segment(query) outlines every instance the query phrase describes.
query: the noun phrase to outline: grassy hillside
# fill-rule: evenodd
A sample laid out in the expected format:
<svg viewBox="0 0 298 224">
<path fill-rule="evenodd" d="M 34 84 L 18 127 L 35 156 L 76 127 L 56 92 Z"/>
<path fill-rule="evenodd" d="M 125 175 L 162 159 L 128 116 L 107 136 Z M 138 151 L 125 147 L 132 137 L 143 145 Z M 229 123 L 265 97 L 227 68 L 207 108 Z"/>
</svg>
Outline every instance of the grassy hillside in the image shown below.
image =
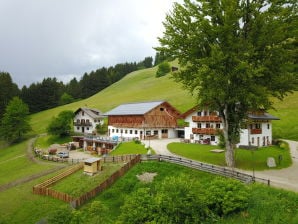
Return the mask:
<svg viewBox="0 0 298 224">
<path fill-rule="evenodd" d="M 195 98 L 190 95 L 186 90 L 183 90 L 182 85 L 177 83 L 172 79 L 170 73 L 166 76 L 158 78 L 155 78 L 157 67 L 146 69 L 133 72 L 129 74 L 121 80 L 100 92 L 87 99 L 45 111 L 32 115 L 31 123 L 35 133 L 44 133 L 47 126 L 52 117 L 57 115 L 60 111 L 67 110 L 76 110 L 77 108 L 85 106 L 98 109 L 105 112 L 123 103 L 132 102 L 137 102 L 159 100 L 166 100 L 178 109 L 179 111 L 184 112 L 195 105 Z M 298 111 L 298 91 L 287 97 L 283 102 L 275 101 L 276 112 L 275 110 L 269 112 L 278 117 L 282 120 L 274 122 L 274 135 L 278 137 L 296 140 L 298 140 L 298 119 L 295 115 Z"/>
<path fill-rule="evenodd" d="M 157 67 L 148 69 L 140 70 L 129 74 L 121 80 L 100 92 L 87 99 L 70 104 L 37 113 L 32 116 L 31 124 L 35 133 L 44 133 L 47 125 L 52 117 L 57 115 L 60 111 L 67 110 L 76 110 L 77 108 L 85 106 L 98 109 L 105 112 L 123 103 L 132 102 L 138 102 L 160 100 L 166 100 L 182 112 L 192 107 L 195 103 L 194 98 L 185 90 L 183 90 L 181 84 L 175 83 L 173 79 L 170 78 L 170 73 L 166 76 L 158 78 L 155 78 Z"/>
</svg>

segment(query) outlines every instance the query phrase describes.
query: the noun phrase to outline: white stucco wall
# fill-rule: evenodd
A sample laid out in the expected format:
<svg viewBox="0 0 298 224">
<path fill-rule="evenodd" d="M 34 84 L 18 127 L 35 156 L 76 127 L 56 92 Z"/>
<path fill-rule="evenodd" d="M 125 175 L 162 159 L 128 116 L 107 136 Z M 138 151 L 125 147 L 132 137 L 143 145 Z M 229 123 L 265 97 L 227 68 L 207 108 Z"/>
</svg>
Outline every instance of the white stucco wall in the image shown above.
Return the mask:
<svg viewBox="0 0 298 224">
<path fill-rule="evenodd" d="M 261 123 L 262 134 L 254 134 L 248 133 L 248 129 L 243 129 L 241 130 L 240 141 L 238 145 L 249 145 L 249 137 L 250 139 L 251 145 L 256 146 L 270 145 L 272 142 L 272 126 L 271 122 L 269 122 L 265 121 Z M 187 139 L 191 141 L 191 142 L 195 142 L 199 140 L 204 139 L 210 138 L 211 140 L 211 135 L 200 135 L 202 136 L 201 138 L 199 134 L 192 134 L 192 128 L 197 128 L 197 126 L 198 122 L 194 122 L 192 120 L 192 116 L 197 116 L 197 112 L 193 112 L 193 113 L 189 115 L 185 118 L 185 122 L 189 122 L 189 127 L 185 127 L 185 139 Z M 219 144 L 219 137 L 215 135 L 215 141 L 211 141 L 210 144 L 215 145 Z M 200 124 L 201 123 L 201 128 L 206 128 L 206 124 L 207 122 L 199 122 Z M 221 130 L 223 128 L 223 124 L 221 121 L 220 125 Z M 216 123 L 211 123 L 210 121 L 210 124 L 216 125 Z M 269 125 L 269 130 L 268 127 L 268 123 Z"/>
<path fill-rule="evenodd" d="M 167 129 L 168 131 L 168 138 L 176 138 L 177 136 L 177 132 L 175 129 L 169 128 L 156 128 L 150 129 L 126 128 L 119 128 L 109 125 L 108 128 L 108 132 L 110 137 L 116 136 L 120 137 L 129 138 L 135 138 L 135 137 L 139 138 L 145 133 L 147 133 L 147 135 L 154 135 L 154 131 L 157 131 L 157 135 L 160 140 L 162 137 L 162 130 Z M 116 131 L 118 128 L 118 132 Z M 122 134 L 121 132 L 122 130 Z"/>
<path fill-rule="evenodd" d="M 74 132 L 81 133 L 83 133 L 83 129 L 84 129 L 84 133 L 88 134 L 92 134 L 92 132 L 96 130 L 96 125 L 99 124 L 103 124 L 104 121 L 102 120 L 96 119 L 100 121 L 95 122 L 94 119 L 85 112 L 84 111 L 84 116 L 81 110 L 79 113 L 78 112 L 74 118 L 74 122 L 77 122 L 78 118 L 81 122 L 82 119 L 84 119 L 86 123 L 86 120 L 89 120 L 89 124 L 90 122 L 91 126 L 74 126 Z"/>
</svg>

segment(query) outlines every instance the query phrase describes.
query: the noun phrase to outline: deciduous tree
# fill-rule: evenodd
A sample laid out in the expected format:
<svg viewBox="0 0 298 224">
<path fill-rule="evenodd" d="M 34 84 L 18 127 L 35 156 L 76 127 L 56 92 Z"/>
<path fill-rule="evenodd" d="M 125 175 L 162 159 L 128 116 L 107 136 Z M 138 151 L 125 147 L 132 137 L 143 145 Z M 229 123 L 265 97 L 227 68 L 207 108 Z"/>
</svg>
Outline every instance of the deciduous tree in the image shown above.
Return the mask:
<svg viewBox="0 0 298 224">
<path fill-rule="evenodd" d="M 233 167 L 235 162 L 234 155 L 234 147 L 238 141 L 241 124 L 246 117 L 248 111 L 262 107 L 266 109 L 272 107 L 272 96 L 282 99 L 287 93 L 297 89 L 298 84 L 297 77 L 297 1 L 293 0 L 266 0 L 185 0 L 183 4 L 175 3 L 173 11 L 168 14 L 164 23 L 165 31 L 163 37 L 159 38 L 160 46 L 157 50 L 178 59 L 183 68 L 178 72 L 174 74 L 176 80 L 183 83 L 192 93 L 198 96 L 200 105 L 219 111 L 224 124 L 224 133 L 226 152 L 226 162 L 228 166 Z"/>
<path fill-rule="evenodd" d="M 54 117 L 49 125 L 48 124 L 47 130 L 49 134 L 62 136 L 66 136 L 70 134 L 71 128 L 71 123 L 74 116 L 74 113 L 71 111 L 66 110 L 59 113 L 57 117 Z"/>
</svg>

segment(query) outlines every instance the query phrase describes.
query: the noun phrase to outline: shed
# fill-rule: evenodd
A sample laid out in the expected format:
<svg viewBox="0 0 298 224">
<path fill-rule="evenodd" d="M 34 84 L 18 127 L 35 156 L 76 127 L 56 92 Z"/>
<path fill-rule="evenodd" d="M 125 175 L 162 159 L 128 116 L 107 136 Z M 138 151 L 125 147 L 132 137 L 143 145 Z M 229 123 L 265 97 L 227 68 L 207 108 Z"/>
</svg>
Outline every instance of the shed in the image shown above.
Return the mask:
<svg viewBox="0 0 298 224">
<path fill-rule="evenodd" d="M 102 164 L 101 163 L 101 158 L 89 158 L 84 161 L 84 173 L 92 176 L 93 175 L 100 171 L 101 171 Z"/>
</svg>

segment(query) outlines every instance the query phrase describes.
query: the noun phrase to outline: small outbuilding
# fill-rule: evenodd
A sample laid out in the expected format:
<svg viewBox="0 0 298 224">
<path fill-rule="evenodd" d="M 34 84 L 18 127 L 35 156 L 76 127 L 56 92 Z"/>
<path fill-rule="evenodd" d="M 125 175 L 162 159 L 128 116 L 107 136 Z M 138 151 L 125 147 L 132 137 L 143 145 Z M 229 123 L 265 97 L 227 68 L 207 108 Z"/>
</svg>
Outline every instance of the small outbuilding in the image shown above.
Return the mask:
<svg viewBox="0 0 298 224">
<path fill-rule="evenodd" d="M 88 175 L 92 175 L 91 176 L 99 172 L 100 171 L 101 171 L 102 164 L 101 163 L 101 158 L 89 158 L 84 161 L 84 173 Z"/>
</svg>

